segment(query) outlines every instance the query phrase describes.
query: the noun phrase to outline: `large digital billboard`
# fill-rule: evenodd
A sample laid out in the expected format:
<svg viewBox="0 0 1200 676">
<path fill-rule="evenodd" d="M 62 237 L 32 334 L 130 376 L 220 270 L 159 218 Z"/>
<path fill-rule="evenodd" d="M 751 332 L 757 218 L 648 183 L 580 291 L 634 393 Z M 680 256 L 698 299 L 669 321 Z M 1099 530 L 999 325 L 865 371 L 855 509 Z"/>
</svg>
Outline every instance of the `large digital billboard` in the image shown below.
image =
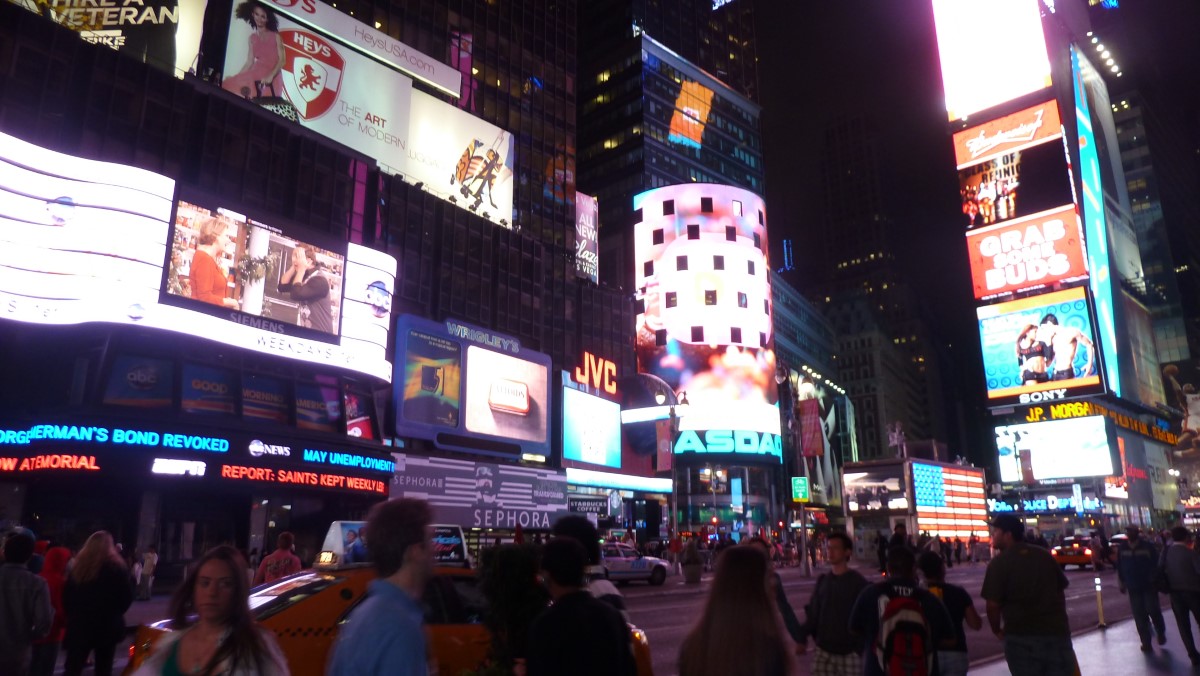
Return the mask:
<svg viewBox="0 0 1200 676">
<path fill-rule="evenodd" d="M 563 459 L 620 469 L 622 456 L 620 404 L 616 402 L 583 392 L 568 385 L 563 386 Z"/>
<path fill-rule="evenodd" d="M 1080 209 L 1083 219 L 1091 277 L 1090 284 L 1095 304 L 1100 337 L 1107 349 L 1116 350 L 1117 341 L 1115 322 L 1115 287 L 1112 279 L 1104 189 L 1101 179 L 1100 157 L 1097 150 L 1097 137 L 1093 129 L 1092 106 L 1098 115 L 1107 114 L 1109 103 L 1106 86 L 1093 66 L 1073 45 L 1070 50 L 1071 56 L 1079 155 L 1079 168 L 1081 191 L 1079 195 Z M 1122 388 L 1118 359 L 1108 360 L 1106 371 L 1108 386 L 1116 396 L 1121 396 Z"/>
<path fill-rule="evenodd" d="M 1072 288 L 1064 290 L 977 308 L 977 313 L 989 405 L 997 406 L 1057 400 L 1105 392 L 1100 375 L 1101 363 L 1084 288 Z"/>
<path fill-rule="evenodd" d="M 147 3 L 142 0 L 97 2 L 92 0 L 8 0 L 58 24 L 78 33 L 84 41 L 114 49 L 127 56 L 173 73 L 179 77 L 193 69 L 198 56 L 207 0 L 157 0 Z"/>
<path fill-rule="evenodd" d="M 1045 89 L 1051 85 L 1051 71 L 1041 19 L 1039 0 L 932 0 L 948 120 L 955 121 L 1021 96 Z M 992 55 L 1004 54 L 1003 64 L 993 64 Z"/>
<path fill-rule="evenodd" d="M 358 245 L 328 242 L 313 248 L 314 234 L 292 235 L 249 218 L 225 208 L 219 201 L 180 201 L 173 226 L 174 183 L 165 177 L 123 165 L 99 162 L 56 153 L 0 133 L 0 297 L 6 318 L 44 324 L 107 322 L 138 325 L 188 334 L 259 352 L 358 371 L 387 380 L 392 376 L 386 350 L 396 269 L 395 258 Z M 329 325 L 316 326 L 325 316 L 296 287 L 319 277 L 328 287 Z M 326 271 L 287 274 L 299 257 L 295 249 L 306 245 Z M 334 300 L 345 309 L 339 322 L 333 310 Z M 202 279 L 209 294 L 193 297 Z M 278 296 L 279 304 L 270 306 L 268 293 Z M 207 248 L 208 261 L 196 256 Z M 240 236 L 236 244 L 227 234 L 231 232 Z"/>
<path fill-rule="evenodd" d="M 1005 484 L 1029 484 L 1037 481 L 1098 476 L 1109 476 L 1115 474 L 1112 447 L 1104 416 L 1090 416 L 1079 418 L 999 426 L 995 428 L 1001 482 Z"/>
<path fill-rule="evenodd" d="M 433 441 L 441 448 L 513 458 L 528 454 L 545 456 L 549 453 L 550 357 L 521 347 L 520 340 L 453 320 L 437 322 L 411 315 L 402 315 L 398 318 L 396 376 L 394 383 L 397 433 Z"/>
<path fill-rule="evenodd" d="M 1062 136 L 1062 121 L 1057 102 L 1052 99 L 1025 109 L 958 132 L 953 135 L 957 168 L 961 168 L 1028 148 Z"/>
<path fill-rule="evenodd" d="M 284 230 L 278 224 L 258 221 L 209 201 L 202 206 L 198 201 L 179 200 L 177 204 L 170 239 L 170 257 L 164 289 L 171 298 L 166 299 L 197 310 L 227 316 L 232 309 L 260 319 L 259 323 L 281 333 L 296 332 L 320 339 L 329 339 L 339 334 L 346 242 L 326 239 L 316 233 L 298 234 L 295 228 Z"/>
<path fill-rule="evenodd" d="M 992 156 L 960 167 L 958 171 L 961 207 L 967 230 L 993 225 L 1017 218 L 1072 204 L 1073 200 L 1066 152 L 1060 136 L 1019 150 Z"/>
<path fill-rule="evenodd" d="M 1087 267 L 1081 227 L 1073 203 L 1059 208 L 985 228 L 970 230 L 966 236 L 974 294 L 976 299 L 990 299 L 1025 290 L 1050 287 L 1087 278 Z"/>
<path fill-rule="evenodd" d="M 685 79 L 680 88 L 669 125 L 668 138 L 670 142 L 699 149 L 703 143 L 703 133 L 708 121 L 714 95 L 712 90 L 697 82 Z"/>
<path fill-rule="evenodd" d="M 679 401 L 689 403 L 689 414 L 681 417 L 675 453 L 737 453 L 777 462 L 781 461 L 780 430 L 772 330 L 765 215 L 762 199 L 749 191 L 717 184 L 686 184 L 655 189 L 634 196 L 635 224 L 636 351 L 639 372 L 655 376 L 672 389 Z"/>
<path fill-rule="evenodd" d="M 408 182 L 505 227 L 512 227 L 512 183 L 513 135 L 436 98 L 412 89 L 411 75 L 458 95 L 458 72 L 319 2 L 308 1 L 289 8 L 284 0 L 243 0 L 233 5 L 222 87 L 376 160 L 386 172 L 403 175 Z"/>
<path fill-rule="evenodd" d="M 903 465 L 897 462 L 893 464 L 880 465 L 875 467 L 865 466 L 847 467 L 843 474 L 843 486 L 846 510 L 851 513 L 875 511 L 898 510 L 907 510 L 909 506 L 903 471 Z"/>
</svg>

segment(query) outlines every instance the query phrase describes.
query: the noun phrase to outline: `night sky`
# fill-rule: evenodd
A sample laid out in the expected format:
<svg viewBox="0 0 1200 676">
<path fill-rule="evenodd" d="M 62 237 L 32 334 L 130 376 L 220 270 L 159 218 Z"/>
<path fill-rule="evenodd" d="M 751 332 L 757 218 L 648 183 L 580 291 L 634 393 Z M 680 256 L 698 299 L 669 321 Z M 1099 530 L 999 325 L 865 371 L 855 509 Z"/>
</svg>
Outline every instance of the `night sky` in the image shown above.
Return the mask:
<svg viewBox="0 0 1200 676">
<path fill-rule="evenodd" d="M 862 114 L 872 118 L 879 132 L 884 212 L 897 228 L 895 252 L 914 288 L 924 296 L 932 328 L 943 345 L 951 345 L 956 364 L 968 363 L 969 369 L 958 368 L 948 396 L 965 399 L 970 445 L 984 438 L 983 390 L 978 341 L 951 140 L 944 110 L 931 0 L 835 0 L 829 2 L 762 0 L 755 4 L 768 209 L 775 252 L 781 240 L 802 229 L 819 227 L 823 210 L 819 152 L 822 132 L 829 121 L 840 114 Z M 1126 58 L 1126 81 L 1136 67 L 1145 87 L 1153 87 L 1196 130 L 1200 121 L 1197 104 L 1200 71 L 1200 3 L 1195 0 L 1120 0 L 1130 38 L 1142 51 Z M 981 69 L 1003 66 L 1003 55 L 981 55 Z M 963 453 L 958 435 L 951 431 L 951 452 Z M 796 266 L 802 270 L 810 254 L 796 250 Z M 969 453 L 978 462 L 988 459 Z"/>
</svg>

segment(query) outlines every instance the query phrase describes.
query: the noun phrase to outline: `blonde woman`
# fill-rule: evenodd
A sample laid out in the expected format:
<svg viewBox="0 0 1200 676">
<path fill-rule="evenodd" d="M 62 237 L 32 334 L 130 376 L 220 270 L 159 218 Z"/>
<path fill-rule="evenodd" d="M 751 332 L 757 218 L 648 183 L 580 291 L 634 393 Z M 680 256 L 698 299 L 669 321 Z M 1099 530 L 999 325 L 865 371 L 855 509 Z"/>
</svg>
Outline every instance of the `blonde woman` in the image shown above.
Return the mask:
<svg viewBox="0 0 1200 676">
<path fill-rule="evenodd" d="M 66 629 L 64 641 L 66 652 L 65 675 L 78 676 L 82 671 L 89 653 L 94 653 L 94 672 L 99 676 L 111 676 L 116 645 L 125 634 L 124 613 L 133 601 L 133 581 L 125 564 L 118 552 L 111 534 L 105 531 L 97 531 L 90 536 L 76 558 L 67 579 L 63 594 L 63 608 L 66 615 Z"/>
<path fill-rule="evenodd" d="M 204 302 L 237 310 L 239 305 L 236 299 L 226 297 L 228 289 L 228 279 L 216 261 L 226 249 L 230 241 L 227 231 L 228 226 L 226 222 L 214 217 L 206 217 L 199 222 L 198 227 L 199 234 L 196 248 L 191 261 L 189 274 L 190 280 L 191 298 Z"/>
</svg>

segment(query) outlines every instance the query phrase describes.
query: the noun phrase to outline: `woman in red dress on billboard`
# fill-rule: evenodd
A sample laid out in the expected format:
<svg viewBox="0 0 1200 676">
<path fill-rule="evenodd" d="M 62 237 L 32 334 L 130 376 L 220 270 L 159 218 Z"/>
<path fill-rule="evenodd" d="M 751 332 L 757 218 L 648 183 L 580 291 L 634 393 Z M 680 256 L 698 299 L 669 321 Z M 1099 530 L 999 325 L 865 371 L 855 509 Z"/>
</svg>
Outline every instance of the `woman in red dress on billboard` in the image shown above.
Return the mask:
<svg viewBox="0 0 1200 676">
<path fill-rule="evenodd" d="M 241 71 L 224 79 L 223 88 L 248 99 L 258 98 L 267 95 L 278 97 L 283 95 L 282 81 L 280 72 L 284 64 L 284 47 L 280 36 L 278 20 L 272 9 L 257 0 L 246 0 L 236 7 L 235 17 L 248 23 L 254 31 L 250 34 L 247 60 Z"/>
<path fill-rule="evenodd" d="M 209 217 L 200 221 L 198 228 L 199 233 L 197 245 L 192 258 L 189 272 L 191 298 L 204 302 L 237 310 L 239 304 L 236 299 L 227 297 L 228 285 L 228 278 L 216 261 L 225 251 L 230 240 L 227 231 L 227 223 L 214 217 Z"/>
</svg>

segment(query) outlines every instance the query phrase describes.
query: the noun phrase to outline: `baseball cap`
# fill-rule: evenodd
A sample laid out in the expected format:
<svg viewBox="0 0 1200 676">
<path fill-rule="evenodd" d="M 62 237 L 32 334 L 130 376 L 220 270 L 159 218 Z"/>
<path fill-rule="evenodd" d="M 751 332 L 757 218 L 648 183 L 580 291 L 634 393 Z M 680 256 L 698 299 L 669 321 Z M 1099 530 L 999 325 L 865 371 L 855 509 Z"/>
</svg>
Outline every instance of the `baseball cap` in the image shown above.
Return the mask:
<svg viewBox="0 0 1200 676">
<path fill-rule="evenodd" d="M 1023 535 L 1024 531 L 1024 526 L 1018 516 L 1011 514 L 1001 514 L 994 517 L 989 524 L 992 529 L 999 529 L 1017 536 Z"/>
</svg>

